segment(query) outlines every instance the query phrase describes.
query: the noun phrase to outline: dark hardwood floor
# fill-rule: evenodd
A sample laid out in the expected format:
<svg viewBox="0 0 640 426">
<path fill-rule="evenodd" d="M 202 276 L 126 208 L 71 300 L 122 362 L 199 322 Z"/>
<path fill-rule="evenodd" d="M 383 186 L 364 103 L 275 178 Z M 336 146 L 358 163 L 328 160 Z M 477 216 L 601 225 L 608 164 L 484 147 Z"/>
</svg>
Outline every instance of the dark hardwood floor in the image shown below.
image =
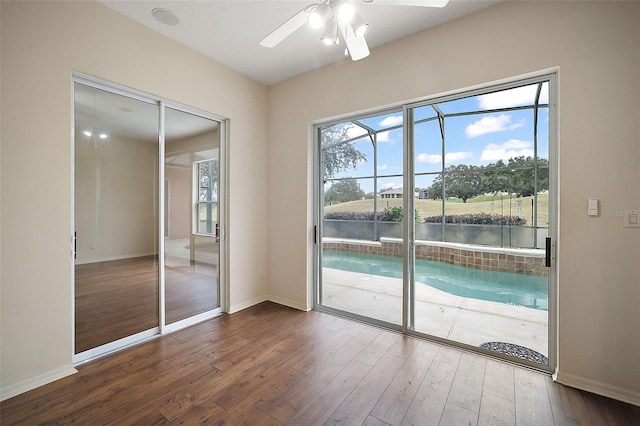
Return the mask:
<svg viewBox="0 0 640 426">
<path fill-rule="evenodd" d="M 112 425 L 200 424 L 235 425 L 328 425 L 332 424 L 363 425 L 640 425 L 640 408 L 556 384 L 547 375 L 439 344 L 410 337 L 315 311 L 303 312 L 266 302 L 231 315 L 224 315 L 81 366 L 76 374 L 0 403 L 0 422 L 3 426 L 47 424 Z"/>
<path fill-rule="evenodd" d="M 78 265 L 75 268 L 75 349 L 78 353 L 158 326 L 158 263 L 155 256 L 150 256 Z M 218 306 L 218 292 L 215 266 L 202 263 L 190 263 L 165 267 L 166 309 L 166 318 L 167 324 L 213 309 Z"/>
<path fill-rule="evenodd" d="M 75 351 L 78 353 L 157 326 L 158 322 L 158 275 L 157 259 L 153 256 L 77 265 L 75 269 Z"/>
</svg>

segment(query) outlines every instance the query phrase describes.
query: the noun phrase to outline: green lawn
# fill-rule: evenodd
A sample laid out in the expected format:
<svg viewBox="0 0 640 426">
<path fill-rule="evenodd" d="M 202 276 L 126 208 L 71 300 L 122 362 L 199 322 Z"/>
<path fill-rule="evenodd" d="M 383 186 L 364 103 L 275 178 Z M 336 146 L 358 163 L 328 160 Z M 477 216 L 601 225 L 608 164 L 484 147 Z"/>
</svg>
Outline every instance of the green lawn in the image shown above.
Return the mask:
<svg viewBox="0 0 640 426">
<path fill-rule="evenodd" d="M 498 195 L 494 196 L 483 195 L 469 200 L 465 203 L 458 199 L 446 200 L 445 205 L 446 215 L 456 215 L 472 213 L 483 213 L 512 216 L 517 216 L 517 202 L 521 199 L 521 217 L 527 218 L 527 225 L 533 225 L 532 216 L 532 196 L 519 198 Z M 373 199 L 346 202 L 324 207 L 324 213 L 335 212 L 355 212 L 360 213 L 373 212 Z M 440 215 L 442 211 L 442 200 L 423 200 L 415 199 L 415 206 L 423 218 L 430 216 Z M 538 226 L 548 226 L 548 193 L 538 194 Z M 378 211 L 383 211 L 385 207 L 403 206 L 403 199 L 377 199 Z"/>
</svg>

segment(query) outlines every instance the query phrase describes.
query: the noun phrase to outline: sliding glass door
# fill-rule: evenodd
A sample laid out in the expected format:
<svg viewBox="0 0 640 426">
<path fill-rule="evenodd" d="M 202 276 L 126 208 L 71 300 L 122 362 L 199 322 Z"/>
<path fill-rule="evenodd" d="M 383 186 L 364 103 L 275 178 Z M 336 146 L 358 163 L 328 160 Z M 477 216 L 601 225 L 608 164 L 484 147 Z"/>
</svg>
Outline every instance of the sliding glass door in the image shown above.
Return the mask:
<svg viewBox="0 0 640 426">
<path fill-rule="evenodd" d="M 498 352 L 547 368 L 549 364 L 549 286 L 548 269 L 545 265 L 545 245 L 549 227 L 549 82 L 544 79 L 472 95 L 423 103 L 410 107 L 408 115 L 411 119 L 413 181 L 420 196 L 411 199 L 413 206 L 425 214 L 416 224 L 412 242 L 415 260 L 412 288 L 410 328 L 420 333 Z"/>
<path fill-rule="evenodd" d="M 401 109 L 370 117 L 364 117 L 318 129 L 322 186 L 320 206 L 322 217 L 321 289 L 318 294 L 320 305 L 330 309 L 348 312 L 355 316 L 368 318 L 398 328 L 402 323 L 403 277 L 401 252 L 402 240 L 403 130 Z M 383 277 L 381 271 L 388 271 L 388 275 Z"/>
<path fill-rule="evenodd" d="M 317 126 L 319 187 L 318 196 L 318 280 L 316 288 L 316 307 L 401 329 L 406 332 L 454 343 L 551 371 L 553 367 L 553 315 L 552 244 L 555 198 L 553 164 L 554 103 L 555 85 L 552 75 L 406 105 L 401 109 Z"/>
<path fill-rule="evenodd" d="M 221 292 L 224 225 L 223 158 L 225 121 L 202 111 L 168 102 L 131 90 L 117 87 L 83 76 L 74 76 L 74 263 L 74 343 L 73 362 L 81 362 L 165 332 L 177 329 L 211 317 L 221 312 Z"/>
<path fill-rule="evenodd" d="M 165 214 L 164 241 L 165 301 L 166 323 L 171 324 L 212 310 L 219 307 L 219 218 L 219 193 L 220 126 L 217 121 L 171 108 L 166 108 L 165 119 L 165 162 L 164 173 L 165 189 L 164 194 Z"/>
<path fill-rule="evenodd" d="M 85 352 L 112 342 L 152 330 L 159 326 L 158 303 L 158 256 L 159 246 L 157 229 L 158 217 L 158 127 L 159 107 L 155 104 L 76 82 L 75 87 L 75 294 L 75 354 Z"/>
</svg>

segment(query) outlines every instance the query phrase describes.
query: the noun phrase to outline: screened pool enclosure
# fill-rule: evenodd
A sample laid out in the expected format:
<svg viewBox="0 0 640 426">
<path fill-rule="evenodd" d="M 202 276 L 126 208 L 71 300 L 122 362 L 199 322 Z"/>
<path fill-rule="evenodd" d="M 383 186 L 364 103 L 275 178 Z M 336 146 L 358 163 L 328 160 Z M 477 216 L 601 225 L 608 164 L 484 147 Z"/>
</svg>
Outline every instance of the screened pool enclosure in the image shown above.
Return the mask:
<svg viewBox="0 0 640 426">
<path fill-rule="evenodd" d="M 504 91 L 429 104 L 411 109 L 411 129 L 415 153 L 413 163 L 414 188 L 404 193 L 403 186 L 402 142 L 404 125 L 401 109 L 376 116 L 357 118 L 321 129 L 321 156 L 323 176 L 324 236 L 378 241 L 381 237 L 398 238 L 402 236 L 398 213 L 403 205 L 402 199 L 407 195 L 415 199 L 417 239 L 525 248 L 543 248 L 548 226 L 547 208 L 549 183 L 548 82 L 541 82 Z M 480 150 L 472 145 L 483 140 L 492 140 Z M 518 135 L 505 140 L 495 136 L 510 133 Z"/>
<path fill-rule="evenodd" d="M 395 328 L 490 351 L 505 345 L 522 347 L 543 357 L 518 359 L 550 369 L 549 313 L 554 303 L 549 291 L 554 202 L 553 182 L 555 106 L 555 75 L 547 75 L 404 105 L 316 126 L 318 277 L 315 294 L 316 306 Z M 418 271 L 445 271 L 436 273 Z"/>
</svg>

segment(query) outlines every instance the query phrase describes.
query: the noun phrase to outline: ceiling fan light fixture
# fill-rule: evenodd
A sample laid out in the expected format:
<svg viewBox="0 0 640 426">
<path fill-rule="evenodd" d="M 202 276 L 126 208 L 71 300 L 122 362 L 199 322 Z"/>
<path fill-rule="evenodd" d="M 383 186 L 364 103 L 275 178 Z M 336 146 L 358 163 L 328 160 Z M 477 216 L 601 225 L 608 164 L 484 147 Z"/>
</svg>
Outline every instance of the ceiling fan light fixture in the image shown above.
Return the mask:
<svg viewBox="0 0 640 426">
<path fill-rule="evenodd" d="M 354 18 L 356 14 L 355 10 L 352 4 L 348 2 L 344 2 L 339 5 L 337 9 L 337 15 L 339 20 L 344 23 L 350 23 Z"/>
<path fill-rule="evenodd" d="M 366 32 L 369 26 L 369 24 L 364 21 L 361 17 L 360 15 L 356 14 L 352 22 L 352 27 L 356 36 L 363 36 Z"/>
<path fill-rule="evenodd" d="M 318 4 L 315 8 L 308 16 L 307 21 L 310 27 L 314 29 L 319 30 L 325 27 L 331 11 L 327 4 Z"/>
<path fill-rule="evenodd" d="M 325 27 L 325 29 L 321 37 L 321 41 L 326 45 L 335 45 L 339 44 L 338 27 L 338 22 L 334 19 L 330 19 Z"/>
</svg>

